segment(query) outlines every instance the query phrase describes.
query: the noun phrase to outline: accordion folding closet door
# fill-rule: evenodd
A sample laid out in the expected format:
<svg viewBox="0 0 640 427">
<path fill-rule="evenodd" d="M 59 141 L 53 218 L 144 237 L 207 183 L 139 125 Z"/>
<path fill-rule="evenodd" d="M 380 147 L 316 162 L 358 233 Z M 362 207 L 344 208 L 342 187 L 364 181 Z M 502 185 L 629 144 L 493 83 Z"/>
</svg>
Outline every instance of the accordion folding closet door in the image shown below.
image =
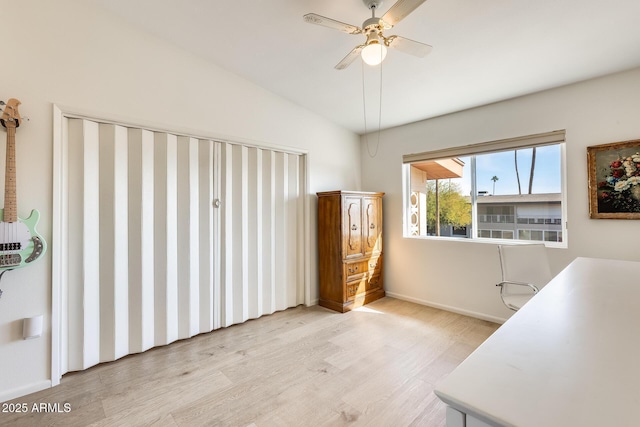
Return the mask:
<svg viewBox="0 0 640 427">
<path fill-rule="evenodd" d="M 64 117 L 62 127 L 60 213 L 54 223 L 59 224 L 58 255 L 54 259 L 54 282 L 60 281 L 60 375 L 111 360 L 295 306 L 305 302 L 305 154 L 200 138 L 80 118 Z"/>
</svg>

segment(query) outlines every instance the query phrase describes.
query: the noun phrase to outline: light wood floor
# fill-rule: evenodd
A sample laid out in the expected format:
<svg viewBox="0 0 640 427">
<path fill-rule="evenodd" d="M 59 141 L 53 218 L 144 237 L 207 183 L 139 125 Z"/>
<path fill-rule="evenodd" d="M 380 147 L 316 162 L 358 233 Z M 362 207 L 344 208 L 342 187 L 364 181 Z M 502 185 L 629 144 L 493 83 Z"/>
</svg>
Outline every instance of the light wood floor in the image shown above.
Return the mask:
<svg viewBox="0 0 640 427">
<path fill-rule="evenodd" d="M 228 426 L 330 426 L 353 425 L 388 426 L 445 426 L 445 407 L 433 393 L 434 386 L 450 372 L 500 325 L 387 297 L 354 312 L 339 314 L 320 307 L 299 307 L 199 336 L 64 376 L 59 386 L 11 401 L 15 403 L 49 403 L 70 404 L 72 410 L 67 413 L 0 414 L 0 424 L 15 426 L 125 426 L 136 425 L 181 426 L 215 425 Z"/>
</svg>

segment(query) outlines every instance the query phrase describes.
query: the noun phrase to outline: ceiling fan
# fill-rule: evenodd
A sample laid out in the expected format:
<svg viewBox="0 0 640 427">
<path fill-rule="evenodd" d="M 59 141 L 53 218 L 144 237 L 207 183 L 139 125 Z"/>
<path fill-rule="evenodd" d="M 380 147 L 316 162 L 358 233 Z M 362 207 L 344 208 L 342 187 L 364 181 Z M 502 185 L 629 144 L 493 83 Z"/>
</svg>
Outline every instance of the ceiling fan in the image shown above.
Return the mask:
<svg viewBox="0 0 640 427">
<path fill-rule="evenodd" d="M 383 30 L 390 29 L 427 0 L 399 0 L 380 18 L 375 16 L 375 11 L 382 5 L 382 0 L 363 0 L 363 2 L 372 13 L 372 17 L 364 21 L 361 27 L 348 24 L 313 13 L 304 15 L 305 22 L 323 26 L 345 32 L 349 34 L 364 34 L 367 38 L 363 44 L 357 46 L 334 67 L 339 70 L 346 69 L 360 54 L 365 62 L 370 65 L 379 65 L 385 57 L 387 47 L 395 49 L 419 57 L 424 57 L 432 50 L 432 46 L 402 37 L 394 35 L 387 37 L 383 36 Z"/>
</svg>

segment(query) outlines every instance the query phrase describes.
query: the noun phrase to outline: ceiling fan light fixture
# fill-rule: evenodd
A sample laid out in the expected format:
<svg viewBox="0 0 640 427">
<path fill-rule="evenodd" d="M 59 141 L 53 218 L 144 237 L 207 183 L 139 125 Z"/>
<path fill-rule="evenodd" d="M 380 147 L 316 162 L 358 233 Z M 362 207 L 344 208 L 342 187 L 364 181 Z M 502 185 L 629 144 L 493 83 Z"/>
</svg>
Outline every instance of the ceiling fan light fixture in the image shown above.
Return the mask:
<svg viewBox="0 0 640 427">
<path fill-rule="evenodd" d="M 379 65 L 383 61 L 386 56 L 387 50 L 386 46 L 377 40 L 372 40 L 361 50 L 361 57 L 365 63 L 371 66 Z"/>
<path fill-rule="evenodd" d="M 303 16 L 305 22 L 323 26 L 344 32 L 353 35 L 364 35 L 368 38 L 365 43 L 358 45 L 349 52 L 334 68 L 342 71 L 355 61 L 359 55 L 366 64 L 373 66 L 381 64 L 385 58 L 388 47 L 393 49 L 419 57 L 424 57 L 431 51 L 432 46 L 402 37 L 394 35 L 386 37 L 382 34 L 386 30 L 392 28 L 427 0 L 397 0 L 382 17 L 376 17 L 375 13 L 382 4 L 383 0 L 362 0 L 365 5 L 371 12 L 371 18 L 365 20 L 361 27 L 349 24 L 312 13 L 307 14 Z"/>
</svg>

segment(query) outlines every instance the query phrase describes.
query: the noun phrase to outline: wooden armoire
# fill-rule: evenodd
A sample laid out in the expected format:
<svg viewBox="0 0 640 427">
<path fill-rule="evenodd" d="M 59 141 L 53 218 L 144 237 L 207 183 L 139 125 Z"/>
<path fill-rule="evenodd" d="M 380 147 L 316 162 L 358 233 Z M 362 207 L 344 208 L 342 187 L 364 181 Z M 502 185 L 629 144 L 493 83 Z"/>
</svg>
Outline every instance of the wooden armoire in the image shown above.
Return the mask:
<svg viewBox="0 0 640 427">
<path fill-rule="evenodd" d="M 334 191 L 317 193 L 318 199 L 318 224 L 319 270 L 320 287 L 319 304 L 324 307 L 341 312 L 345 312 L 385 296 L 383 284 L 382 223 L 382 198 L 384 193 L 374 192 Z"/>
</svg>

